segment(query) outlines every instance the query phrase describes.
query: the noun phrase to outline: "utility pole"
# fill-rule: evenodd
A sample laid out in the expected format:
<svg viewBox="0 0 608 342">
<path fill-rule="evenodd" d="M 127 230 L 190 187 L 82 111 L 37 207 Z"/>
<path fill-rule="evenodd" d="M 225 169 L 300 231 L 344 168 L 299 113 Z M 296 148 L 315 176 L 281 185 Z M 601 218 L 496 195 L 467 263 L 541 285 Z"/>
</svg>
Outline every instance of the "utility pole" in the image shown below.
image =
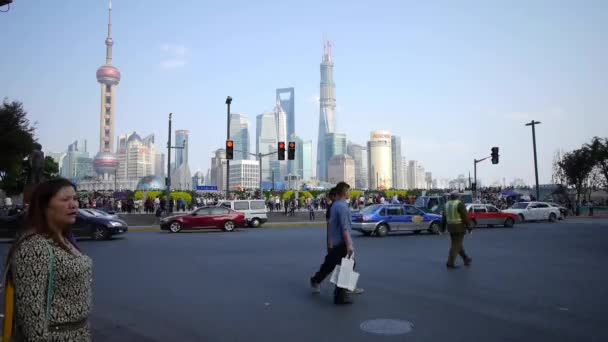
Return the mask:
<svg viewBox="0 0 608 342">
<path fill-rule="evenodd" d="M 524 125 L 527 126 L 531 126 L 532 128 L 533 147 L 534 157 L 535 178 L 536 186 L 536 200 L 540 202 L 540 195 L 539 180 L 538 175 L 537 154 L 536 142 L 535 133 L 535 125 L 541 124 L 542 123 L 538 121 L 530 120 L 532 121 Z"/>
<path fill-rule="evenodd" d="M 167 163 L 167 167 L 166 190 L 166 200 L 167 208 L 168 212 L 172 210 L 173 206 L 172 205 L 172 201 L 170 196 L 171 190 L 171 149 L 185 149 L 186 145 L 186 141 L 184 141 L 184 145 L 180 147 L 178 146 L 171 146 L 172 144 L 172 113 L 169 113 L 168 137 L 167 148 L 167 156 L 168 154 Z"/>
<path fill-rule="evenodd" d="M 170 199 L 171 187 L 171 169 L 170 165 L 171 159 L 171 148 L 172 140 L 171 142 L 172 134 L 172 113 L 169 113 L 168 135 L 167 150 L 167 167 L 166 190 L 166 204 L 168 205 Z"/>
<path fill-rule="evenodd" d="M 232 99 L 229 95 L 226 99 L 225 103 L 227 106 L 227 136 L 226 140 L 230 140 L 230 110 Z M 230 167 L 230 160 L 226 158 L 226 171 L 227 169 L 226 176 L 226 199 L 229 199 L 229 195 L 230 191 L 229 187 Z"/>
<path fill-rule="evenodd" d="M 479 160 L 475 159 L 474 160 L 474 190 L 473 194 L 475 199 L 477 196 L 477 164 L 481 162 L 490 158 L 491 157 L 487 157 Z"/>
</svg>

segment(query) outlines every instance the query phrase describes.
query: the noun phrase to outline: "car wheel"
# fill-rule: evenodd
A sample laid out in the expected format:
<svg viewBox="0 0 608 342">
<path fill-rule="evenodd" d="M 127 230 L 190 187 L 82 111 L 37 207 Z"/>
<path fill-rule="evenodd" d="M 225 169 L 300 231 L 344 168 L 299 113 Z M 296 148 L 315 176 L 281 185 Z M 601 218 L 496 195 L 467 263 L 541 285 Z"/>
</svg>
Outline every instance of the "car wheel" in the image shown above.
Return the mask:
<svg viewBox="0 0 608 342">
<path fill-rule="evenodd" d="M 557 218 L 555 214 L 556 213 L 551 213 L 549 216 L 548 221 L 551 222 L 555 222 Z"/>
<path fill-rule="evenodd" d="M 512 228 L 513 227 L 515 222 L 514 221 L 512 218 L 507 218 L 504 223 L 504 227 L 508 228 Z"/>
<path fill-rule="evenodd" d="M 432 222 L 428 231 L 432 234 L 440 234 L 440 226 L 438 222 Z"/>
<path fill-rule="evenodd" d="M 99 241 L 108 239 L 110 236 L 110 234 L 106 227 L 101 226 L 97 226 L 93 231 L 92 236 L 93 239 Z"/>
<path fill-rule="evenodd" d="M 182 227 L 181 223 L 177 221 L 172 221 L 169 227 L 170 232 L 175 233 L 179 233 L 177 232 L 181 231 Z"/>
<path fill-rule="evenodd" d="M 387 235 L 389 230 L 387 225 L 385 224 L 380 224 L 376 229 L 376 235 L 380 237 L 383 237 Z"/>
<path fill-rule="evenodd" d="M 255 218 L 251 221 L 251 227 L 256 228 L 260 227 L 261 223 L 261 221 L 259 219 Z"/>
<path fill-rule="evenodd" d="M 224 230 L 228 232 L 230 232 L 234 231 L 235 227 L 235 225 L 233 221 L 226 221 L 224 224 Z"/>
<path fill-rule="evenodd" d="M 519 214 L 518 217 L 519 217 L 519 221 L 522 223 L 525 222 L 525 218 L 523 214 Z"/>
</svg>

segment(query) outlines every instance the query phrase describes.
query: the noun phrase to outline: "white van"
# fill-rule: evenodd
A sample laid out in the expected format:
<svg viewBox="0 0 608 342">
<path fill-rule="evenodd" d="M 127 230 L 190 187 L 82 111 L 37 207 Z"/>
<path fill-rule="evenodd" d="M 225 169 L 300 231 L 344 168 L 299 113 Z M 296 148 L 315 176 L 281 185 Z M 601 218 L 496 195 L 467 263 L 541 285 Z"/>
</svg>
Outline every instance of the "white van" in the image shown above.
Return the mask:
<svg viewBox="0 0 608 342">
<path fill-rule="evenodd" d="M 245 214 L 245 219 L 248 225 L 252 227 L 259 227 L 268 220 L 267 214 L 266 205 L 264 200 L 233 200 L 229 201 L 222 201 L 218 203 L 218 206 L 222 206 Z"/>
</svg>

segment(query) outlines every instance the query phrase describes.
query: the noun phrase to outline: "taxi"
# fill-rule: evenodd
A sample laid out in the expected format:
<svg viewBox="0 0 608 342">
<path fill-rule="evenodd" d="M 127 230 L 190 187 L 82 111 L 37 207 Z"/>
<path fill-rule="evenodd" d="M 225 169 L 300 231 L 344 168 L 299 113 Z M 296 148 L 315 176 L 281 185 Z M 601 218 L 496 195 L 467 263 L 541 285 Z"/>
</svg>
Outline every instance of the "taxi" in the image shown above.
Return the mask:
<svg viewBox="0 0 608 342">
<path fill-rule="evenodd" d="M 358 231 L 367 236 L 374 234 L 381 237 L 393 232 L 399 232 L 406 231 L 416 233 L 426 231 L 432 234 L 440 234 L 441 215 L 425 212 L 411 205 L 391 204 L 379 204 L 366 207 L 360 211 L 351 215 L 351 226 L 352 230 Z"/>
</svg>

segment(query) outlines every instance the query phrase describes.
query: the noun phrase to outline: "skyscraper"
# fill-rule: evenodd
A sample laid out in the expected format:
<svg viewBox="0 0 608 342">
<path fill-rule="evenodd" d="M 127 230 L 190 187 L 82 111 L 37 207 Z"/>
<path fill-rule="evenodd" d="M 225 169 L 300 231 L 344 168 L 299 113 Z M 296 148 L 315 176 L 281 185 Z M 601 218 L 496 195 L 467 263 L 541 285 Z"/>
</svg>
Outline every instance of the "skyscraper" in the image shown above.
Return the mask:
<svg viewBox="0 0 608 342">
<path fill-rule="evenodd" d="M 277 136 L 277 140 L 285 142 L 287 141 L 287 114 L 281 106 L 280 102 L 278 100 L 274 110 L 275 117 Z"/>
<path fill-rule="evenodd" d="M 410 189 L 419 189 L 418 186 L 418 172 L 417 174 L 418 166 L 418 162 L 415 160 L 410 160 L 408 166 L 407 174 L 408 178 L 408 185 Z"/>
<path fill-rule="evenodd" d="M 155 171 L 155 164 L 156 152 L 154 144 L 154 135 L 152 134 L 143 139 L 135 132 L 118 138 L 118 146 L 117 157 L 119 161 L 119 166 L 117 169 L 117 179 L 124 181 L 131 181 L 135 186 L 140 179 L 146 176 L 153 175 Z"/>
<path fill-rule="evenodd" d="M 289 139 L 289 141 L 294 141 L 296 144 L 295 157 L 293 161 L 288 161 L 288 173 L 294 175 L 298 175 L 299 179 L 303 179 L 303 145 L 302 147 L 303 142 L 301 138 L 293 134 Z M 289 167 L 292 167 L 290 172 Z"/>
<path fill-rule="evenodd" d="M 353 187 L 356 182 L 355 169 L 355 164 L 354 159 L 350 156 L 346 154 L 342 154 L 340 155 L 336 155 L 331 158 L 328 163 L 328 182 L 332 184 L 336 184 L 343 181 Z"/>
<path fill-rule="evenodd" d="M 189 142 L 188 144 L 189 136 L 189 130 L 175 130 L 175 146 L 180 147 L 185 147 L 182 149 L 176 149 L 175 162 L 175 169 L 179 168 L 183 164 L 188 164 L 188 158 Z"/>
<path fill-rule="evenodd" d="M 277 127 L 275 113 L 271 112 L 267 112 L 259 115 L 256 118 L 256 154 L 260 153 L 265 154 L 276 151 L 278 139 L 277 138 Z M 266 181 L 271 180 L 270 159 L 276 159 L 276 157 L 269 156 L 262 159 L 262 179 Z"/>
<path fill-rule="evenodd" d="M 402 183 L 402 173 L 403 175 L 402 166 L 401 137 L 393 135 L 391 138 L 392 167 L 393 187 L 397 189 L 404 189 L 404 185 Z"/>
<path fill-rule="evenodd" d="M 317 151 L 317 178 L 323 181 L 327 180 L 327 162 L 330 157 L 325 154 L 327 150 L 325 140 L 327 133 L 333 133 L 335 130 L 335 110 L 336 106 L 335 85 L 333 79 L 333 70 L 332 47 L 331 43 L 327 41 L 324 46 L 324 53 L 322 58 L 322 62 L 320 66 L 320 74 L 321 78 L 320 85 L 320 106 L 319 125 Z"/>
<path fill-rule="evenodd" d="M 349 143 L 347 147 L 347 153 L 354 159 L 355 171 L 355 178 L 356 182 L 354 187 L 358 189 L 367 189 L 369 185 L 368 178 L 368 158 L 367 147 L 357 144 Z"/>
<path fill-rule="evenodd" d="M 234 142 L 234 160 L 249 160 L 249 154 L 250 150 L 249 145 L 249 122 L 246 116 L 239 114 L 231 114 L 230 129 L 230 137 Z"/>
<path fill-rule="evenodd" d="M 345 133 L 328 133 L 325 137 L 325 152 L 324 156 L 328 159 L 327 162 L 333 157 L 337 155 L 347 154 L 347 139 Z M 328 174 L 324 174 L 322 178 L 318 178 L 328 180 Z M 328 169 L 324 170 L 328 172 Z"/>
<path fill-rule="evenodd" d="M 93 162 L 95 170 L 100 177 L 107 181 L 114 175 L 119 163 L 117 158 L 114 154 L 114 145 L 115 107 L 116 87 L 120 81 L 121 76 L 120 72 L 116 67 L 112 65 L 112 45 L 113 47 L 111 15 L 112 11 L 111 0 L 110 0 L 108 16 L 108 27 L 107 36 L 105 41 L 106 49 L 106 63 L 99 68 L 96 73 L 97 80 L 101 85 L 100 133 L 99 152 L 96 156 Z"/>
<path fill-rule="evenodd" d="M 392 162 L 391 133 L 387 131 L 372 131 L 370 135 L 370 141 L 368 141 L 368 157 L 369 189 L 389 189 L 393 187 L 392 172 Z"/>
<path fill-rule="evenodd" d="M 313 151 L 312 142 L 313 141 L 309 140 L 302 143 L 302 180 L 311 180 L 313 176 L 313 157 L 312 153 Z"/>
</svg>

